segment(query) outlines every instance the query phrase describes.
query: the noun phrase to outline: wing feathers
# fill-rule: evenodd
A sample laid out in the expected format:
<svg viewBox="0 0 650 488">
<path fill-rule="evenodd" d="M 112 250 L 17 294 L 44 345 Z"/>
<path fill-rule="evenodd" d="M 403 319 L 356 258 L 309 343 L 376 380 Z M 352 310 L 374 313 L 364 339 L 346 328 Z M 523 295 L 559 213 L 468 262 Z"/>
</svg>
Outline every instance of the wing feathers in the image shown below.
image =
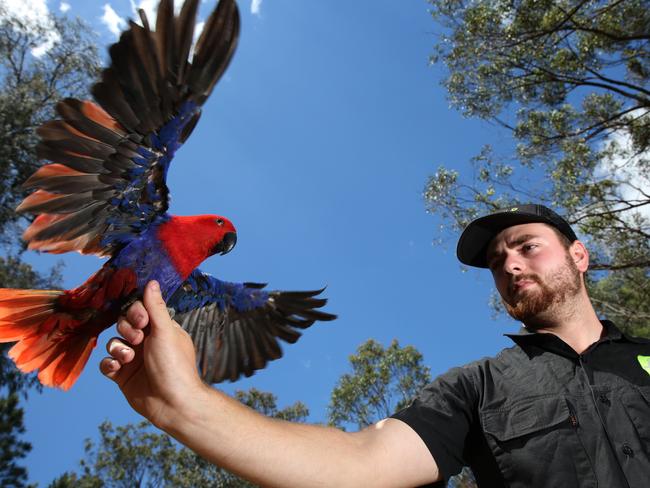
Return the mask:
<svg viewBox="0 0 650 488">
<path fill-rule="evenodd" d="M 264 291 L 261 284 L 248 283 L 242 284 L 222 282 L 208 275 L 196 270 L 167 302 L 175 311 L 175 318 L 194 340 L 197 354 L 197 362 L 203 377 L 207 382 L 234 381 L 242 375 L 249 376 L 272 360 L 283 356 L 279 340 L 294 344 L 301 336 L 300 330 L 311 326 L 316 320 L 327 321 L 335 319 L 334 315 L 317 310 L 326 304 L 326 299 L 314 298 L 324 290 L 298 292 Z"/>
<path fill-rule="evenodd" d="M 186 0 L 182 7 L 176 27 L 175 34 L 176 47 L 175 52 L 177 52 L 179 61 L 178 76 L 179 83 L 184 83 L 185 74 L 188 66 L 188 58 L 192 44 L 195 25 L 194 21 L 198 8 L 199 0 Z"/>
<path fill-rule="evenodd" d="M 38 190 L 25 199 L 17 209 L 17 211 L 24 212 L 39 213 L 44 211 L 57 214 L 68 213 L 73 212 L 86 207 L 93 201 L 92 192 L 85 192 L 72 195 L 60 195 L 46 192 L 42 190 Z"/>
<path fill-rule="evenodd" d="M 126 135 L 124 129 L 98 106 L 94 104 L 82 102 L 72 98 L 66 98 L 57 104 L 56 109 L 58 114 L 69 124 L 78 130 L 80 133 L 113 146 L 117 145 Z"/>
<path fill-rule="evenodd" d="M 97 174 L 107 172 L 103 165 L 103 161 L 99 158 L 95 158 L 69 153 L 61 152 L 49 146 L 48 141 L 41 141 L 37 146 L 37 155 L 40 159 L 44 159 L 59 163 L 75 170 L 85 173 Z"/>
<path fill-rule="evenodd" d="M 196 100 L 201 105 L 210 94 L 214 86 L 227 67 L 236 48 L 239 31 L 239 14 L 236 4 L 232 1 L 226 1 L 222 0 L 206 22 L 205 26 L 197 42 L 195 49 L 195 54 L 192 60 L 192 68 L 187 82 L 194 92 L 201 95 Z"/>
<path fill-rule="evenodd" d="M 91 92 L 96 101 L 117 121 L 130 132 L 134 132 L 140 121 L 126 100 L 119 83 L 115 78 L 110 67 L 103 72 L 102 81 L 96 84 L 92 87 Z"/>
</svg>

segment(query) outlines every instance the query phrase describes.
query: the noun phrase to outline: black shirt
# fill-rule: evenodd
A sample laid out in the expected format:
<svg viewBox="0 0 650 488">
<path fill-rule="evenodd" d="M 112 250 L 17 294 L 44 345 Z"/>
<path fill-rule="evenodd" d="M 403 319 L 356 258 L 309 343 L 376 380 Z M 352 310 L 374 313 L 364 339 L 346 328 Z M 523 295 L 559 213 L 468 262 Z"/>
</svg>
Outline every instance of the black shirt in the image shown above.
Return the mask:
<svg viewBox="0 0 650 488">
<path fill-rule="evenodd" d="M 650 487 L 650 340 L 631 337 L 621 333 L 612 323 L 604 321 L 605 332 L 602 338 L 580 355 L 554 334 L 524 332 L 509 336 L 517 345 L 503 350 L 495 358 L 486 358 L 449 371 L 429 384 L 411 405 L 392 416 L 410 425 L 427 445 L 445 480 L 458 473 L 463 466 L 470 466 L 480 487 Z"/>
</svg>

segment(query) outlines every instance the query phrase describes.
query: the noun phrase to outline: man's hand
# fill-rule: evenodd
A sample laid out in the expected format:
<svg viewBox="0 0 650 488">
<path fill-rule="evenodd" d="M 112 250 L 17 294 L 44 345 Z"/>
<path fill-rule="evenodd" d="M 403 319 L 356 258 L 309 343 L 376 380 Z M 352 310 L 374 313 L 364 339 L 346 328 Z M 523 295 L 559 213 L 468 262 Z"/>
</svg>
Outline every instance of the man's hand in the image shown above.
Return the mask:
<svg viewBox="0 0 650 488">
<path fill-rule="evenodd" d="M 180 409 L 190 408 L 191 398 L 197 398 L 201 390 L 207 388 L 202 382 L 197 372 L 194 347 L 190 337 L 176 322 L 171 320 L 157 282 L 153 281 L 146 285 L 143 297 L 143 302 L 137 301 L 128 310 L 125 317 L 118 319 L 117 330 L 123 338 L 112 338 L 106 347 L 110 356 L 101 360 L 100 369 L 107 377 L 115 381 L 132 407 L 156 425 L 163 428 L 173 421 L 174 412 Z"/>
</svg>

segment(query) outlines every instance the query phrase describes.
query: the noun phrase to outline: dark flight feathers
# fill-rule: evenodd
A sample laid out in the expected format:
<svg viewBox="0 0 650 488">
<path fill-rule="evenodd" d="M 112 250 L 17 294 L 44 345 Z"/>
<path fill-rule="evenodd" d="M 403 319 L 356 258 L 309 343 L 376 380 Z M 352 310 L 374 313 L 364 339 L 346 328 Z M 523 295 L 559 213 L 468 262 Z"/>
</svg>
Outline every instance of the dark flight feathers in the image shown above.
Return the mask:
<svg viewBox="0 0 650 488">
<path fill-rule="evenodd" d="M 289 343 L 295 343 L 301 335 L 300 330 L 308 328 L 317 320 L 324 321 L 334 320 L 336 316 L 316 309 L 326 305 L 327 299 L 314 298 L 324 290 L 294 292 L 278 291 L 265 292 L 263 284 L 223 282 L 196 269 L 185 283 L 181 286 L 168 302 L 168 306 L 175 311 L 174 319 L 191 335 L 197 352 L 197 360 L 200 372 L 206 382 L 215 383 L 227 380 L 234 381 L 241 376 L 250 376 L 257 370 L 264 368 L 268 361 L 280 358 L 282 354 L 279 339 Z"/>
</svg>

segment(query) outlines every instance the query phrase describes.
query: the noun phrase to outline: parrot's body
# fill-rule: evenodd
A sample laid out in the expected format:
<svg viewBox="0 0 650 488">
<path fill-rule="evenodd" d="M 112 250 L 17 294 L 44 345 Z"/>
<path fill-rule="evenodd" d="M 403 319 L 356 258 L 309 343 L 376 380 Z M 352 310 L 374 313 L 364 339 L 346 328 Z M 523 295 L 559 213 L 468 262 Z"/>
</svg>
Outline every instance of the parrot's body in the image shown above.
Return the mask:
<svg viewBox="0 0 650 488">
<path fill-rule="evenodd" d="M 296 330 L 310 326 L 316 320 L 332 320 L 335 316 L 317 310 L 327 301 L 314 298 L 321 290 L 304 292 L 266 292 L 260 284 L 223 282 L 196 269 L 212 254 L 229 252 L 236 243 L 236 229 L 228 219 L 215 215 L 184 217 L 168 215 L 168 191 L 165 181 L 171 159 L 197 123 L 201 107 L 232 57 L 238 35 L 239 17 L 234 0 L 222 0 L 206 23 L 192 56 L 188 61 L 198 0 L 187 0 L 178 17 L 174 17 L 172 0 L 161 0 L 155 32 L 150 29 L 145 14 L 141 12 L 143 26 L 132 24 L 110 51 L 112 63 L 92 90 L 97 103 L 66 98 L 56 108 L 63 119 L 45 123 L 39 130 L 42 140 L 38 148 L 40 156 L 54 163 L 41 167 L 25 184 L 36 189 L 17 210 L 39 214 L 23 235 L 31 249 L 55 253 L 73 251 L 110 257 L 103 267 L 82 285 L 72 290 L 32 290 L 0 289 L 0 342 L 18 342 L 8 353 L 23 372 L 38 370 L 41 383 L 67 389 L 76 381 L 102 331 L 112 325 L 129 304 L 141 297 L 147 281 L 158 280 L 165 301 L 194 340 L 201 373 L 206 381 L 214 382 L 248 376 L 282 354 L 276 339 L 295 342 L 301 334 Z"/>
</svg>

